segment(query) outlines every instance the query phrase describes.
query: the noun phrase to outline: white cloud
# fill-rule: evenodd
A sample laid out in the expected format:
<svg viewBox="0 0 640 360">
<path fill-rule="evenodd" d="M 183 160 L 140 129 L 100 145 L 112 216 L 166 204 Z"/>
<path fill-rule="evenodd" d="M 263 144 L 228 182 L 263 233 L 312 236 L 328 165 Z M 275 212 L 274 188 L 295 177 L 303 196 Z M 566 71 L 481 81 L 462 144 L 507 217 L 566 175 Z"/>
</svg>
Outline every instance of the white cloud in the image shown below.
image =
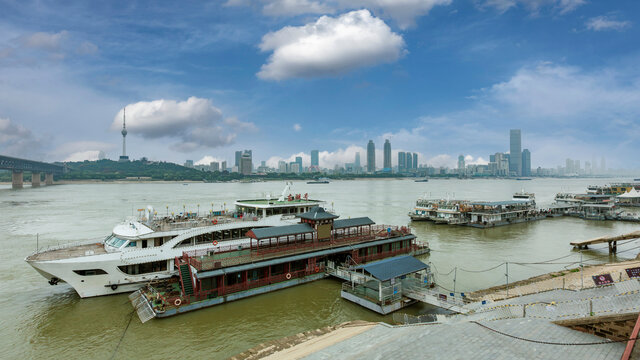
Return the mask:
<svg viewBox="0 0 640 360">
<path fill-rule="evenodd" d="M 266 3 L 263 8 L 263 14 L 271 16 L 293 16 L 303 14 L 326 14 L 333 13 L 335 10 L 330 5 L 322 3 L 321 1 L 303 0 L 274 0 Z"/>
<path fill-rule="evenodd" d="M 196 165 L 210 165 L 211 162 L 215 162 L 222 163 L 223 160 L 213 156 L 207 155 L 198 160 L 193 164 Z"/>
<path fill-rule="evenodd" d="M 543 121 L 547 120 L 567 122 L 576 121 L 582 122 L 587 117 L 591 118 L 600 116 L 606 118 L 616 115 L 626 117 L 633 117 L 640 113 L 640 78 L 619 73 L 611 68 L 598 71 L 587 72 L 577 67 L 558 65 L 550 63 L 541 63 L 535 66 L 527 66 L 522 68 L 507 81 L 493 85 L 485 94 L 492 103 L 501 105 L 506 110 L 519 117 L 536 118 Z"/>
<path fill-rule="evenodd" d="M 118 146 L 112 143 L 108 143 L 95 141 L 73 141 L 75 142 L 70 142 L 60 145 L 51 151 L 51 154 L 57 159 L 63 159 L 63 161 L 82 161 L 87 160 L 91 161 L 100 159 L 105 157 L 105 152 L 111 151 L 118 147 Z"/>
<path fill-rule="evenodd" d="M 324 15 L 331 14 L 341 11 L 347 11 L 365 9 L 369 9 L 377 15 L 393 20 L 401 29 L 405 29 L 415 24 L 416 18 L 427 15 L 433 7 L 450 5 L 453 0 L 252 0 L 230 0 L 224 5 L 229 6 L 251 6 L 257 4 L 262 7 L 262 11 L 265 15 L 279 17 L 305 15 Z"/>
<path fill-rule="evenodd" d="M 93 44 L 94 43 L 87 41 L 85 41 L 80 44 L 76 50 L 77 53 L 81 55 L 93 55 L 97 53 L 98 49 L 97 45 Z"/>
<path fill-rule="evenodd" d="M 302 130 L 302 126 L 301 125 L 296 123 L 296 124 L 293 125 L 293 130 L 297 132 L 298 132 Z"/>
<path fill-rule="evenodd" d="M 560 14 L 565 14 L 574 10 L 580 6 L 585 4 L 587 0 L 487 0 L 482 3 L 482 7 L 492 7 L 502 13 L 507 11 L 512 8 L 516 7 L 519 5 L 524 7 L 534 15 L 539 13 L 544 8 L 550 8 L 551 10 Z"/>
<path fill-rule="evenodd" d="M 73 153 L 64 158 L 63 162 L 78 162 L 87 160 L 88 161 L 94 161 L 99 160 L 105 158 L 105 152 L 98 150 L 87 150 L 89 151 L 84 151 Z"/>
<path fill-rule="evenodd" d="M 588 19 L 586 23 L 587 29 L 595 31 L 601 31 L 612 30 L 621 31 L 626 29 L 631 26 L 631 21 L 624 21 L 616 20 L 609 16 L 599 16 Z"/>
<path fill-rule="evenodd" d="M 260 49 L 264 52 L 272 51 L 272 54 L 257 75 L 264 80 L 281 80 L 291 78 L 307 78 L 339 75 L 358 68 L 397 61 L 405 52 L 405 43 L 401 36 L 395 33 L 381 20 L 372 16 L 368 10 L 351 11 L 336 18 L 322 15 L 317 21 L 298 27 L 288 26 L 278 31 L 269 33 L 263 37 Z"/>
<path fill-rule="evenodd" d="M 69 37 L 69 33 L 65 30 L 56 33 L 38 32 L 28 35 L 22 37 L 21 41 L 26 47 L 35 48 L 43 50 L 55 52 L 61 50 L 64 41 Z"/>
<path fill-rule="evenodd" d="M 375 13 L 393 19 L 401 29 L 405 29 L 415 24 L 415 18 L 422 16 L 427 15 L 434 6 L 446 6 L 451 4 L 452 0 L 340 0 L 341 4 L 346 7 L 355 8 L 361 7 L 373 9 Z"/>
<path fill-rule="evenodd" d="M 213 148 L 230 144 L 234 142 L 238 132 L 243 131 L 256 131 L 255 124 L 240 121 L 236 118 L 223 119 L 222 111 L 215 107 L 209 99 L 191 97 L 184 101 L 167 100 L 163 99 L 126 105 L 126 123 L 130 134 L 150 139 L 163 138 L 179 138 L 179 142 L 170 147 L 175 150 L 182 152 L 190 152 L 204 147 Z M 121 129 L 124 110 L 120 110 L 114 118 L 111 128 L 116 131 Z"/>
<path fill-rule="evenodd" d="M 23 158 L 29 158 L 34 157 L 41 158 L 42 143 L 30 130 L 19 124 L 18 124 L 7 118 L 0 118 L 0 153 L 5 155 Z"/>
</svg>

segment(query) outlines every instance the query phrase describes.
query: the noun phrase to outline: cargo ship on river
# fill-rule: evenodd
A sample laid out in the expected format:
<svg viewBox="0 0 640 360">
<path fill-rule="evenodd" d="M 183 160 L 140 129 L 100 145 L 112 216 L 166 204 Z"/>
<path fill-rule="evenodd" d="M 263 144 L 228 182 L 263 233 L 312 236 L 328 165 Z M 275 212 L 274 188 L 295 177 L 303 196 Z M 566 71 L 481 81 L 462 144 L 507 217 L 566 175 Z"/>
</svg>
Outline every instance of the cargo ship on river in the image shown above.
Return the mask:
<svg viewBox="0 0 640 360">
<path fill-rule="evenodd" d="M 407 227 L 377 225 L 367 217 L 342 219 L 318 206 L 305 213 L 296 215 L 300 222 L 295 224 L 266 228 L 252 228 L 247 233 L 248 240 L 237 246 L 231 246 L 185 251 L 172 262 L 178 270 L 178 276 L 159 281 L 153 281 L 129 296 L 143 323 L 155 317 L 162 318 L 269 292 L 321 279 L 337 269 L 356 266 L 360 264 L 405 254 L 419 254 L 428 252 L 428 245 L 419 243 Z"/>
<path fill-rule="evenodd" d="M 41 249 L 24 259 L 53 285 L 65 282 L 72 286 L 82 298 L 135 291 L 151 280 L 165 279 L 177 274 L 174 261 L 186 251 L 195 251 L 227 248 L 242 249 L 247 245 L 247 232 L 252 229 L 260 229 L 297 223 L 295 216 L 325 203 L 323 201 L 309 199 L 307 194 L 292 194 L 291 183 L 287 184 L 280 197 L 272 199 L 268 195 L 265 199 L 236 200 L 234 210 L 210 211 L 202 216 L 195 212 L 159 217 L 151 206 L 140 211 L 140 215 L 115 226 L 111 234 L 103 240 L 94 240 Z"/>
</svg>

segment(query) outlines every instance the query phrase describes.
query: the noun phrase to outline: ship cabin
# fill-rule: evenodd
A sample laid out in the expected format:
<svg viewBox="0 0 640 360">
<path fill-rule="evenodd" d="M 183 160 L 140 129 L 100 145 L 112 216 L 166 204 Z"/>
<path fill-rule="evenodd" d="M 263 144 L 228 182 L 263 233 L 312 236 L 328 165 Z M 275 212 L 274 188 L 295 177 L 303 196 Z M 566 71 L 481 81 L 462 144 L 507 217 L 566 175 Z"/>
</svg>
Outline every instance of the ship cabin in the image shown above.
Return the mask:
<svg viewBox="0 0 640 360">
<path fill-rule="evenodd" d="M 324 204 L 324 201 L 309 199 L 307 194 L 290 194 L 279 199 L 272 199 L 268 198 L 264 199 L 240 200 L 235 202 L 235 210 L 238 216 L 265 217 L 275 215 L 298 215 L 309 211 L 313 208 Z"/>
<path fill-rule="evenodd" d="M 480 202 L 471 202 L 472 210 L 470 213 L 471 219 L 471 223 L 479 223 L 484 225 L 488 225 L 502 223 L 516 222 L 527 219 L 536 213 L 535 202 L 524 200 L 508 200 L 506 201 Z"/>
<path fill-rule="evenodd" d="M 404 255 L 385 259 L 353 267 L 350 272 L 350 281 L 342 283 L 341 297 L 381 314 L 385 315 L 414 303 L 415 300 L 406 296 L 409 292 L 420 292 L 435 285 L 433 281 L 433 275 L 430 271 L 429 266 L 421 261 L 409 255 Z"/>
<path fill-rule="evenodd" d="M 416 237 L 405 227 L 378 225 L 367 217 L 337 220 L 338 216 L 330 213 L 319 207 L 314 207 L 310 211 L 298 215 L 300 224 L 252 229 L 247 232 L 248 244 L 241 246 L 218 247 L 205 250 L 183 252 L 183 256 L 174 260 L 180 277 L 149 284 L 136 296 L 144 296 L 155 317 L 164 317 L 176 314 L 264 293 L 320 279 L 327 276 L 328 267 L 354 265 L 405 254 L 412 254 L 426 245 L 416 243 Z"/>
<path fill-rule="evenodd" d="M 625 193 L 617 196 L 617 201 L 620 206 L 625 206 L 640 207 L 640 192 L 638 191 L 634 188 L 632 188 L 632 189 Z"/>
</svg>

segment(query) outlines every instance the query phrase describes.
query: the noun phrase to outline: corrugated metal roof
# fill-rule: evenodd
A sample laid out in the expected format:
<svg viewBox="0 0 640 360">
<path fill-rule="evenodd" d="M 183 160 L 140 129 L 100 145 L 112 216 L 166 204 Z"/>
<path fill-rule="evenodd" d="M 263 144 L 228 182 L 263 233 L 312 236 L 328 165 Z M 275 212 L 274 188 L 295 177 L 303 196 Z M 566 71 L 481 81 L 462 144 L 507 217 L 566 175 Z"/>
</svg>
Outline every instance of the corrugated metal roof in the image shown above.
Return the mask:
<svg viewBox="0 0 640 360">
<path fill-rule="evenodd" d="M 257 240 L 262 239 L 284 236 L 298 234 L 309 233 L 315 230 L 308 224 L 304 223 L 300 224 L 281 226 L 261 228 L 252 229 L 251 231 L 255 234 Z"/>
<path fill-rule="evenodd" d="M 308 212 L 297 215 L 299 217 L 304 219 L 313 220 L 320 220 L 335 219 L 339 217 L 339 216 L 330 213 L 325 211 L 322 207 L 317 206 L 312 208 L 308 211 Z"/>
<path fill-rule="evenodd" d="M 521 204 L 525 204 L 530 202 L 530 200 L 507 200 L 505 201 L 482 202 L 471 202 L 470 205 L 487 206 L 491 206 L 510 205 Z"/>
<path fill-rule="evenodd" d="M 375 224 L 370 218 L 366 217 L 361 217 L 359 218 L 345 219 L 335 220 L 334 223 L 334 229 L 338 229 L 350 227 L 370 225 Z"/>
<path fill-rule="evenodd" d="M 361 248 L 386 244 L 391 242 L 414 239 L 416 236 L 411 234 L 399 237 L 390 238 L 369 242 L 353 245 L 348 245 L 317 251 L 313 251 L 297 255 L 284 257 L 252 263 L 228 267 L 195 273 L 196 277 L 200 279 L 248 270 L 294 261 L 306 259 L 313 257 L 328 255 L 350 250 L 357 250 Z"/>
<path fill-rule="evenodd" d="M 428 268 L 428 265 L 417 259 L 412 256 L 406 255 L 386 259 L 358 266 L 357 269 L 363 269 L 371 274 L 375 278 L 381 281 L 386 281 L 396 277 L 419 271 Z"/>
</svg>

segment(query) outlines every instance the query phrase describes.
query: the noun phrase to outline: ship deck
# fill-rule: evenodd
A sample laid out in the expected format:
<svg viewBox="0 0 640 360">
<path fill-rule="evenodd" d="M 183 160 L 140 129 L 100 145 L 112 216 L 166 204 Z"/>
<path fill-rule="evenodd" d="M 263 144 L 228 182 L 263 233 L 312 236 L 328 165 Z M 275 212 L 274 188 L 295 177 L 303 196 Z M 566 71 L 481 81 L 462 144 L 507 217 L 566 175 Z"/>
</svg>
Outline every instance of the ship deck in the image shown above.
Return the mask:
<svg viewBox="0 0 640 360">
<path fill-rule="evenodd" d="M 57 260 L 94 255 L 105 254 L 107 253 L 102 243 L 92 243 L 90 244 L 84 244 L 75 246 L 71 246 L 42 251 L 27 257 L 27 261 L 46 261 Z"/>
</svg>

